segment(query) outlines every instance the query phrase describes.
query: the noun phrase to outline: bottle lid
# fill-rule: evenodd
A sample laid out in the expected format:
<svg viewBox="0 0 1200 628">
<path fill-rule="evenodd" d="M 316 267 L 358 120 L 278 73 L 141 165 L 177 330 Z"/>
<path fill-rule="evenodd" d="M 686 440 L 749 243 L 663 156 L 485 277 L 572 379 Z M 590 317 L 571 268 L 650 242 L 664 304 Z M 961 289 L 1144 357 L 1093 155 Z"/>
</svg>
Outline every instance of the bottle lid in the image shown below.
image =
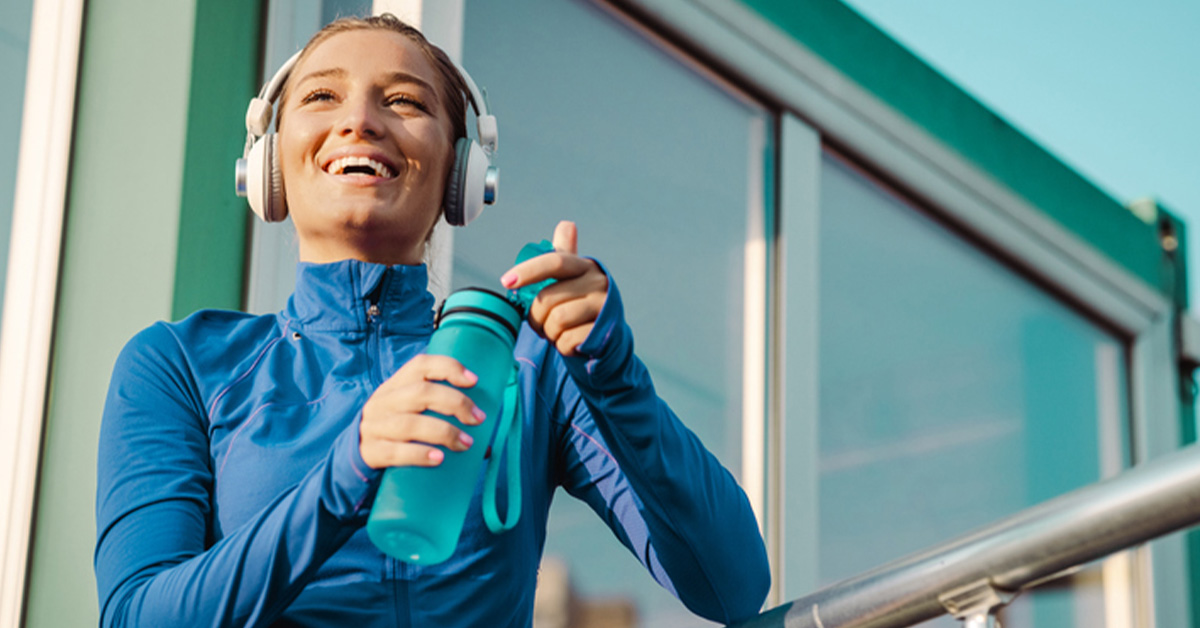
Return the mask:
<svg viewBox="0 0 1200 628">
<path fill-rule="evenodd" d="M 508 298 L 522 309 L 523 315 L 527 313 L 538 293 L 544 288 L 554 283 L 555 279 L 547 279 L 543 281 L 508 291 Z M 551 242 L 546 239 L 536 243 L 530 242 L 523 247 L 516 257 L 515 264 L 519 264 L 529 259 L 551 252 L 555 250 Z"/>
</svg>

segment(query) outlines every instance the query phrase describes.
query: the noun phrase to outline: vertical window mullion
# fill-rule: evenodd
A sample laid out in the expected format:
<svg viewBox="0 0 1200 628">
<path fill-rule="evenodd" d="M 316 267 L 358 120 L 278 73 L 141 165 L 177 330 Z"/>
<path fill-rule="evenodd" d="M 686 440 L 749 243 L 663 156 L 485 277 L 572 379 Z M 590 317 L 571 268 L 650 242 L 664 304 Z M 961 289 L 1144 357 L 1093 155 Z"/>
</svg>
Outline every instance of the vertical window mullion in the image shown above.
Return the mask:
<svg viewBox="0 0 1200 628">
<path fill-rule="evenodd" d="M 781 116 L 778 139 L 778 223 L 777 274 L 772 345 L 777 348 L 773 366 L 768 441 L 771 445 L 767 511 L 771 513 L 767 536 L 774 572 L 771 600 L 775 605 L 815 590 L 818 583 L 818 421 L 819 245 L 818 232 L 821 146 L 818 132 L 791 114 Z"/>
</svg>

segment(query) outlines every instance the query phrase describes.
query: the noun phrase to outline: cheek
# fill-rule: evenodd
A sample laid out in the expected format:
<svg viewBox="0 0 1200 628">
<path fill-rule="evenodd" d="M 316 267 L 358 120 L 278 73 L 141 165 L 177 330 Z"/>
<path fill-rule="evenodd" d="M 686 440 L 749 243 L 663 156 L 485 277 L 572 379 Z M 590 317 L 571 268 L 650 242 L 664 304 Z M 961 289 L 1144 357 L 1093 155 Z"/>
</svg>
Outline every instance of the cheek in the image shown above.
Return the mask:
<svg viewBox="0 0 1200 628">
<path fill-rule="evenodd" d="M 452 171 L 456 160 L 456 155 L 452 147 L 450 150 L 445 153 L 444 157 L 437 162 L 437 169 L 436 176 L 442 181 L 444 185 Z"/>
<path fill-rule="evenodd" d="M 447 148 L 443 137 L 436 142 L 425 143 L 421 156 L 413 155 L 410 164 L 414 169 L 414 174 L 419 173 L 417 187 L 431 193 L 435 193 L 440 197 L 447 183 L 449 175 L 455 163 L 455 155 L 452 148 Z"/>
<path fill-rule="evenodd" d="M 278 134 L 277 139 L 275 160 L 281 169 L 286 187 L 290 175 L 295 175 L 301 162 L 300 151 L 302 144 L 294 134 L 289 132 Z M 292 178 L 298 181 L 298 177 L 292 176 Z"/>
</svg>

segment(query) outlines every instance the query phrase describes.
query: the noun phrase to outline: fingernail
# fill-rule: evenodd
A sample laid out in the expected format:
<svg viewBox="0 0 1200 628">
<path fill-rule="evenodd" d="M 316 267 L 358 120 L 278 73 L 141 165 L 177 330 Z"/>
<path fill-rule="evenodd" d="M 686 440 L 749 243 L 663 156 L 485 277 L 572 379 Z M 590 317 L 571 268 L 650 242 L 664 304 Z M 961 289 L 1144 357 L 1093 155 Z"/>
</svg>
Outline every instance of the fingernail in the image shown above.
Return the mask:
<svg viewBox="0 0 1200 628">
<path fill-rule="evenodd" d="M 518 280 L 518 275 L 513 272 L 506 272 L 500 279 L 501 284 L 506 288 L 510 288 L 514 286 Z"/>
<path fill-rule="evenodd" d="M 444 458 L 444 453 L 439 449 L 432 449 L 428 454 L 428 460 L 435 462 L 441 462 Z"/>
<path fill-rule="evenodd" d="M 464 369 L 463 374 L 465 378 L 469 380 L 470 384 L 478 383 L 478 376 L 468 369 Z"/>
<path fill-rule="evenodd" d="M 479 423 L 482 423 L 486 418 L 486 414 L 477 406 L 472 408 L 472 413 Z"/>
<path fill-rule="evenodd" d="M 465 446 L 469 448 L 473 443 L 474 439 L 470 435 L 465 432 L 460 432 L 459 441 Z"/>
</svg>

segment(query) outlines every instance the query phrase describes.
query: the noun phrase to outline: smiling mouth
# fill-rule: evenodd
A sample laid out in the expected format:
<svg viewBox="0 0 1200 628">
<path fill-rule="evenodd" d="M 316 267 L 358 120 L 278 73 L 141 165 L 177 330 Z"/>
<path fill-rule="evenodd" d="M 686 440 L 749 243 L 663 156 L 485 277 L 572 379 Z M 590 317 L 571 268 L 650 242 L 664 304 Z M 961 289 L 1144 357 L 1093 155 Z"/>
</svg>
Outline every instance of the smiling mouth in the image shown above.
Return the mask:
<svg viewBox="0 0 1200 628">
<path fill-rule="evenodd" d="M 395 172 L 387 165 L 367 157 L 360 157 L 351 156 L 339 158 L 333 161 L 326 167 L 326 171 L 332 174 L 351 175 L 362 175 L 373 176 L 390 179 L 396 176 Z"/>
</svg>

